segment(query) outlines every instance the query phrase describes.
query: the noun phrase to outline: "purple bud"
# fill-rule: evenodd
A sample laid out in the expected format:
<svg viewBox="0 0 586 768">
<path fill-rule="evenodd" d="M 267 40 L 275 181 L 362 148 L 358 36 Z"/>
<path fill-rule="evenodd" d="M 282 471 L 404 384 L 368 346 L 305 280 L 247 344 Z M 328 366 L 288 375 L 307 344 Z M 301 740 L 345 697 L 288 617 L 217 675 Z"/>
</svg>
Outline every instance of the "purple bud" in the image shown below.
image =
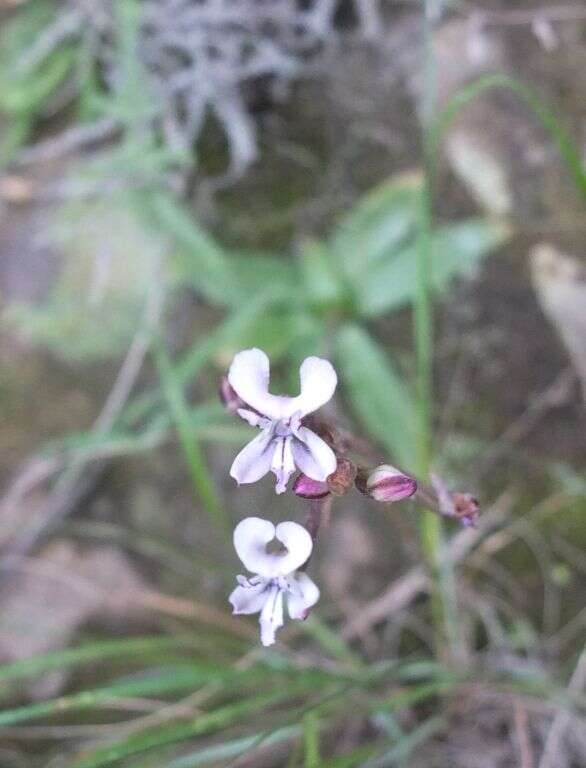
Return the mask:
<svg viewBox="0 0 586 768">
<path fill-rule="evenodd" d="M 356 485 L 361 492 L 380 502 L 396 502 L 412 496 L 417 490 L 417 483 L 413 478 L 406 475 L 391 465 L 381 465 L 367 475 L 363 470 L 357 478 Z"/>
<path fill-rule="evenodd" d="M 246 404 L 238 395 L 229 382 L 227 376 L 223 376 L 220 381 L 218 391 L 219 398 L 224 405 L 229 411 L 234 413 L 239 409 L 244 408 Z"/>
<path fill-rule="evenodd" d="M 323 481 L 318 481 L 308 477 L 304 474 L 300 474 L 295 481 L 293 485 L 293 492 L 300 497 L 308 499 L 318 499 L 323 498 L 331 492 L 327 482 Z"/>
</svg>

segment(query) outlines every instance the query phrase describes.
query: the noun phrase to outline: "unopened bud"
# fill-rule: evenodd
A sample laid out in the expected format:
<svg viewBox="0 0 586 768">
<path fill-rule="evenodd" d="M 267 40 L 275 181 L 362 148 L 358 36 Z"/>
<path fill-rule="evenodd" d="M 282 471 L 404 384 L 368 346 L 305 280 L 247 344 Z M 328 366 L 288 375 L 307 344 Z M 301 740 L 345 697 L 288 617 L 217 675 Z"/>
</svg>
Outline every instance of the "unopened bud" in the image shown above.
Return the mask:
<svg viewBox="0 0 586 768">
<path fill-rule="evenodd" d="M 380 502 L 396 502 L 412 496 L 418 490 L 416 481 L 391 465 L 381 465 L 369 473 L 364 470 L 360 470 L 356 478 L 356 486 L 360 492 Z"/>
<path fill-rule="evenodd" d="M 220 399 L 223 404 L 229 411 L 234 413 L 239 409 L 246 407 L 246 403 L 240 398 L 229 382 L 227 376 L 223 376 L 220 381 L 218 389 L 218 394 Z"/>
<path fill-rule="evenodd" d="M 304 474 L 300 474 L 295 481 L 293 485 L 293 492 L 298 496 L 308 499 L 318 499 L 326 497 L 331 492 L 327 482 L 323 481 L 318 481 L 311 478 Z"/>
<path fill-rule="evenodd" d="M 472 494 L 468 493 L 454 492 L 451 497 L 454 511 L 454 517 L 461 521 L 466 527 L 475 527 L 480 511 L 480 506 L 478 501 Z"/>
<path fill-rule="evenodd" d="M 330 491 L 333 495 L 340 496 L 345 495 L 354 483 L 357 473 L 356 465 L 348 459 L 343 457 L 337 457 L 337 467 L 334 473 L 329 476 L 326 481 Z"/>
</svg>

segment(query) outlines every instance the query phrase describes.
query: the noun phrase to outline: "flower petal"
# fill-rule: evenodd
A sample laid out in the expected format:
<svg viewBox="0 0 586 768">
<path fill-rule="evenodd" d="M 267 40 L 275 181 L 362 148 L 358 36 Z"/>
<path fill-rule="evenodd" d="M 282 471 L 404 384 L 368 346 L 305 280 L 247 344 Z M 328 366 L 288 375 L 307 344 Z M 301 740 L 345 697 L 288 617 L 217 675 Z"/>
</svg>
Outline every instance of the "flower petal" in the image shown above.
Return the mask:
<svg viewBox="0 0 586 768">
<path fill-rule="evenodd" d="M 303 565 L 308 559 L 311 553 L 313 546 L 313 542 L 307 529 L 298 523 L 287 521 L 278 524 L 275 531 L 275 536 L 287 548 L 287 554 L 280 557 L 281 563 L 280 575 L 287 576 Z"/>
<path fill-rule="evenodd" d="M 261 611 L 269 595 L 268 584 L 269 582 L 265 579 L 259 579 L 256 583 L 245 579 L 235 588 L 229 597 L 229 601 L 232 605 L 233 609 L 233 614 L 253 614 Z"/>
<path fill-rule="evenodd" d="M 237 394 L 249 405 L 263 413 L 261 405 L 268 392 L 270 372 L 270 364 L 267 356 L 261 349 L 253 348 L 239 352 L 235 355 L 231 364 L 228 375 L 228 381 Z"/>
<path fill-rule="evenodd" d="M 317 435 L 306 427 L 300 427 L 297 431 L 292 443 L 292 451 L 295 464 L 303 473 L 314 480 L 325 481 L 327 477 L 336 471 L 337 463 L 336 457 L 332 449 Z"/>
<path fill-rule="evenodd" d="M 283 522 L 276 527 L 269 521 L 255 517 L 250 517 L 241 521 L 235 528 L 233 536 L 234 545 L 238 556 L 244 565 L 250 572 L 258 574 L 265 579 L 276 578 L 289 575 L 307 561 L 312 550 L 313 544 L 310 534 L 303 526 L 293 522 Z M 276 538 L 283 545 L 284 551 L 271 553 L 267 552 L 267 544 Z"/>
<path fill-rule="evenodd" d="M 255 427 L 259 427 L 263 429 L 267 429 L 271 425 L 271 421 L 265 417 L 258 414 L 253 411 L 243 408 L 238 408 L 236 412 L 237 412 L 239 416 L 249 424 Z"/>
<path fill-rule="evenodd" d="M 255 348 L 237 353 L 232 361 L 228 375 L 228 381 L 237 394 L 251 407 L 272 419 L 288 418 L 295 409 L 291 410 L 289 404 L 294 398 L 271 395 L 268 391 L 270 372 L 270 365 L 268 357 L 262 350 Z"/>
<path fill-rule="evenodd" d="M 318 601 L 320 594 L 319 589 L 308 575 L 304 573 L 297 573 L 290 578 L 289 582 L 290 586 L 287 592 L 287 606 L 290 619 L 303 620 L 307 617 L 309 611 Z"/>
<path fill-rule="evenodd" d="M 303 416 L 316 410 L 329 401 L 333 395 L 337 385 L 337 375 L 331 363 L 327 360 L 312 356 L 305 359 L 300 368 L 300 378 L 301 388 L 300 395 L 295 399 L 296 403 L 295 410 L 299 410 Z"/>
<path fill-rule="evenodd" d="M 230 475 L 236 480 L 238 484 L 245 484 L 255 482 L 269 472 L 274 452 L 273 447 L 273 438 L 271 432 L 262 432 L 244 447 L 235 458 L 230 470 Z"/>
<path fill-rule="evenodd" d="M 296 467 L 292 451 L 292 437 L 287 437 L 283 438 L 278 438 L 274 440 L 275 447 L 272 458 L 270 470 L 275 474 L 277 480 L 275 490 L 278 495 L 285 492 L 288 480 L 295 471 Z"/>
<path fill-rule="evenodd" d="M 246 568 L 251 572 L 268 578 L 272 578 L 272 572 L 265 573 L 263 567 L 265 558 L 269 558 L 271 566 L 273 561 L 266 551 L 266 546 L 275 536 L 275 527 L 270 521 L 255 517 L 248 517 L 241 521 L 236 527 L 233 534 L 234 547 L 238 556 Z"/>
<path fill-rule="evenodd" d="M 279 587 L 273 586 L 263 607 L 259 620 L 261 628 L 261 641 L 264 646 L 269 646 L 275 643 L 275 638 L 276 630 L 283 626 L 284 621 L 283 612 L 283 592 Z"/>
</svg>

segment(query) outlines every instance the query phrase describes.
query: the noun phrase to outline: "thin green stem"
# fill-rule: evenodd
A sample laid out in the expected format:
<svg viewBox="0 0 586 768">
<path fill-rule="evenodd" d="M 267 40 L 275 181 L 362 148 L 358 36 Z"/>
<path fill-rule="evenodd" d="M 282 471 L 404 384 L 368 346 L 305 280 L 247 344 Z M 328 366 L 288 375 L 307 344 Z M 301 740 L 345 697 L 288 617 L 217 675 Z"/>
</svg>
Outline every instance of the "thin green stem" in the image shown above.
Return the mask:
<svg viewBox="0 0 586 768">
<path fill-rule="evenodd" d="M 417 252 L 417 290 L 414 317 L 414 329 L 417 364 L 417 389 L 418 399 L 417 418 L 418 472 L 421 477 L 428 477 L 432 457 L 433 385 L 433 332 L 431 290 L 433 217 L 432 212 L 432 196 L 435 162 L 433 135 L 436 90 L 435 85 L 435 66 L 432 37 L 433 33 L 432 0 L 422 0 L 424 20 L 425 54 L 421 114 L 423 127 L 424 178 L 419 207 L 419 246 Z M 439 568 L 439 558 L 443 545 L 443 521 L 435 514 L 427 510 L 422 513 L 419 524 L 421 546 L 429 568 L 440 587 L 432 591 L 432 611 L 436 635 L 436 645 L 439 653 L 447 638 L 451 649 L 455 647 L 458 638 L 455 595 L 455 582 L 450 567 Z"/>
<path fill-rule="evenodd" d="M 431 155 L 435 157 L 441 140 L 454 119 L 465 106 L 485 91 L 497 88 L 511 91 L 520 97 L 531 109 L 555 142 L 559 152 L 567 167 L 575 185 L 582 197 L 586 198 L 586 171 L 579 151 L 571 137 L 558 120 L 553 110 L 543 102 L 531 88 L 504 74 L 495 74 L 481 77 L 456 93 L 440 113 L 430 127 L 428 144 Z"/>
<path fill-rule="evenodd" d="M 153 353 L 160 377 L 163 391 L 172 420 L 174 424 L 193 484 L 195 490 L 210 520 L 214 525 L 226 528 L 228 523 L 224 509 L 218 498 L 206 464 L 203 452 L 190 426 L 189 407 L 185 399 L 180 379 L 169 358 L 163 344 L 159 339 L 155 339 L 153 346 Z"/>
</svg>

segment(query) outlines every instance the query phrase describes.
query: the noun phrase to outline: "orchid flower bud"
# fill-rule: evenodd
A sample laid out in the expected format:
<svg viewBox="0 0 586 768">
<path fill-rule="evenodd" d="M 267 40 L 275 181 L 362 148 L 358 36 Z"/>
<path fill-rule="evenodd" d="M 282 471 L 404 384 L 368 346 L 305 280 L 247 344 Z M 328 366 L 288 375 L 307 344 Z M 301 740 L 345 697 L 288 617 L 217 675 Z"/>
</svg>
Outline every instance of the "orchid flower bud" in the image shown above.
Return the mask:
<svg viewBox="0 0 586 768">
<path fill-rule="evenodd" d="M 417 482 L 411 477 L 406 475 L 391 465 L 380 465 L 368 474 L 366 470 L 360 470 L 356 478 L 356 486 L 360 492 L 380 502 L 396 502 L 412 496 L 417 490 Z"/>
<path fill-rule="evenodd" d="M 454 517 L 461 521 L 464 526 L 469 527 L 475 527 L 477 522 L 480 511 L 480 506 L 478 501 L 472 494 L 468 493 L 454 492 L 452 495 L 452 500 L 454 511 Z"/>
<path fill-rule="evenodd" d="M 315 480 L 302 473 L 296 479 L 293 485 L 293 492 L 299 497 L 307 499 L 320 499 L 326 497 L 331 492 L 327 482 Z"/>
</svg>

